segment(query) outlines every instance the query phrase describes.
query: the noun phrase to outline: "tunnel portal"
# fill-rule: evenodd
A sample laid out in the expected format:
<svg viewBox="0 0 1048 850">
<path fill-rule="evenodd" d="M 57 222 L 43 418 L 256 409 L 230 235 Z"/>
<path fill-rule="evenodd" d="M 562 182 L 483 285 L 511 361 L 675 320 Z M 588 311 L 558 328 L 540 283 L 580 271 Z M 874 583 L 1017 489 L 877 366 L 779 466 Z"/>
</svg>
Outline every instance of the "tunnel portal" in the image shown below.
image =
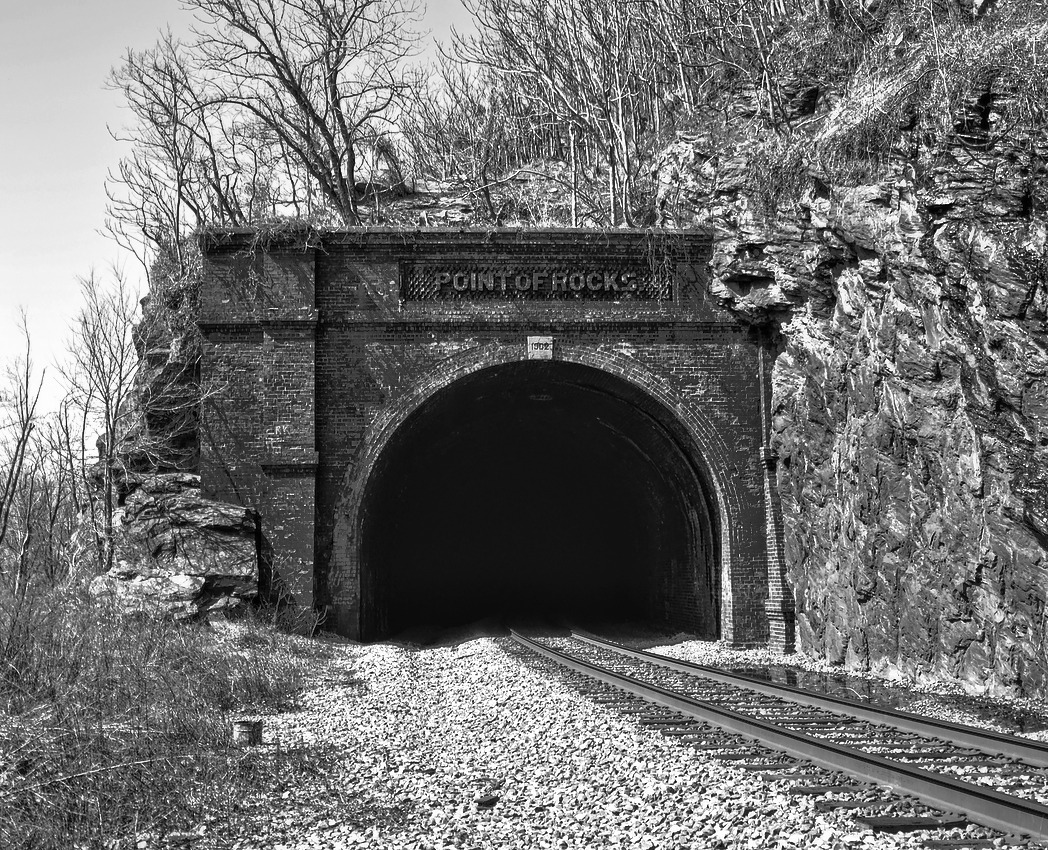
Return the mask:
<svg viewBox="0 0 1048 850">
<path fill-rule="evenodd" d="M 586 366 L 552 361 L 525 361 L 482 370 L 458 381 L 432 398 L 404 422 L 383 452 L 365 492 L 362 511 L 361 544 L 364 637 L 382 637 L 416 625 L 451 626 L 486 618 L 540 618 L 559 622 L 630 621 L 661 624 L 714 637 L 718 636 L 716 528 L 705 491 L 688 453 L 660 421 L 657 406 L 620 380 Z"/>
<path fill-rule="evenodd" d="M 318 610 L 326 627 L 355 640 L 385 637 L 412 626 L 463 623 L 485 617 L 644 621 L 748 645 L 792 645 L 792 593 L 786 582 L 776 476 L 770 377 L 779 339 L 769 327 L 748 324 L 719 306 L 711 279 L 712 238 L 701 231 L 357 228 L 323 232 L 291 229 L 226 231 L 203 234 L 204 271 L 200 294 L 201 384 L 211 388 L 201 403 L 200 475 L 204 495 L 258 510 L 260 566 L 273 597 Z"/>
</svg>

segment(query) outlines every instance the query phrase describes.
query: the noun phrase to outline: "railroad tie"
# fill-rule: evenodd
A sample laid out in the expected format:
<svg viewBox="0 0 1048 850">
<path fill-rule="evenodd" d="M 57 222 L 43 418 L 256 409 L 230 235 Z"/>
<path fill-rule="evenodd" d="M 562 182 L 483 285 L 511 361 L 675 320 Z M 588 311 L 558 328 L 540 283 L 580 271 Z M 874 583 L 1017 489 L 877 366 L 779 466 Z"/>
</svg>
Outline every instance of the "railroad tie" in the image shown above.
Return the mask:
<svg viewBox="0 0 1048 850">
<path fill-rule="evenodd" d="M 814 804 L 816 811 L 821 812 L 827 812 L 842 809 L 889 808 L 895 803 L 891 801 L 849 800 L 816 800 Z"/>
<path fill-rule="evenodd" d="M 781 770 L 781 769 L 798 763 L 794 760 L 790 759 L 779 760 L 779 761 L 763 763 L 745 763 L 734 765 L 741 769 L 753 772 L 757 772 Z"/>
<path fill-rule="evenodd" d="M 816 785 L 795 786 L 786 790 L 786 794 L 801 796 L 814 796 L 823 795 L 829 793 L 848 793 L 869 790 L 867 787 L 852 784 Z"/>
<path fill-rule="evenodd" d="M 968 820 L 961 816 L 948 815 L 944 816 L 855 816 L 855 821 L 864 825 L 876 832 L 898 832 L 931 829 L 941 829 L 962 828 L 968 825 Z"/>
</svg>

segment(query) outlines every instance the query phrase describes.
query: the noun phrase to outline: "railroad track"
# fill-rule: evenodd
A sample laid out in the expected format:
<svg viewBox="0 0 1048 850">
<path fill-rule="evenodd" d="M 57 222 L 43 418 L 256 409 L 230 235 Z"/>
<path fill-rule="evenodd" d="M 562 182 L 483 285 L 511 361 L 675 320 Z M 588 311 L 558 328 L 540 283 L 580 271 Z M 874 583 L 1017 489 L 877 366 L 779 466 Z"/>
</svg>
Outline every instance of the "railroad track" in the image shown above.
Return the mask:
<svg viewBox="0 0 1048 850">
<path fill-rule="evenodd" d="M 763 771 L 768 778 L 793 781 L 791 793 L 855 798 L 817 801 L 817 808 L 887 809 L 900 801 L 870 799 L 870 786 L 827 782 L 825 777 L 798 769 L 798 761 L 890 789 L 897 795 L 914 798 L 937 813 L 904 816 L 860 815 L 855 820 L 875 830 L 933 829 L 974 824 L 1048 845 L 1048 744 L 800 690 L 723 670 L 674 660 L 580 633 L 567 638 L 532 639 L 513 632 L 514 641 L 594 684 L 586 689 L 593 698 L 636 716 L 643 722 L 721 759 L 733 760 L 746 769 Z M 929 846 L 994 846 L 991 840 L 929 842 Z"/>
</svg>

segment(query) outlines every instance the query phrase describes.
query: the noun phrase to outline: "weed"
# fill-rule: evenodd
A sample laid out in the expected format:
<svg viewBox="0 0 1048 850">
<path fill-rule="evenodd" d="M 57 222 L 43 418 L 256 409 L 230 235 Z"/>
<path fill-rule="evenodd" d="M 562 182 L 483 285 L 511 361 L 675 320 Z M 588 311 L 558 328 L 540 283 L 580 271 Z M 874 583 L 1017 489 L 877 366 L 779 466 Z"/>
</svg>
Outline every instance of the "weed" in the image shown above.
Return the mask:
<svg viewBox="0 0 1048 850">
<path fill-rule="evenodd" d="M 233 712 L 275 710 L 289 705 L 304 685 L 306 664 L 292 652 L 289 639 L 254 622 L 229 630 L 123 614 L 111 606 L 91 600 L 82 587 L 35 582 L 15 594 L 11 585 L 0 586 L 0 787 L 0 847 L 17 848 L 134 846 L 138 836 L 196 827 L 212 812 L 229 810 L 229 802 L 267 784 L 273 766 L 232 747 L 229 732 Z M 269 759 L 298 761 L 309 757 L 303 752 L 272 755 Z"/>
</svg>

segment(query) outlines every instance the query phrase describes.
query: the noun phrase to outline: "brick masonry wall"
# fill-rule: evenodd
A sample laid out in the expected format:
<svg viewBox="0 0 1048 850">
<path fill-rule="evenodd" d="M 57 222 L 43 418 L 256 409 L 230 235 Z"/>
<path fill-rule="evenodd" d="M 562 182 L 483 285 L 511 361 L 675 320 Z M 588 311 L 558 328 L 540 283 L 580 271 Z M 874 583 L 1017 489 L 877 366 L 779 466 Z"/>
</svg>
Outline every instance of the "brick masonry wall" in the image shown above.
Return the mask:
<svg viewBox="0 0 1048 850">
<path fill-rule="evenodd" d="M 357 634 L 362 610 L 359 514 L 368 477 L 389 438 L 419 404 L 459 378 L 488 367 L 525 359 L 527 335 L 553 336 L 556 359 L 587 365 L 607 376 L 608 386 L 664 423 L 699 468 L 719 523 L 720 634 L 738 644 L 769 641 L 769 615 L 783 608 L 776 492 L 765 465 L 766 423 L 762 350 L 769 344 L 705 301 L 704 278 L 709 239 L 694 235 L 663 239 L 640 233 L 564 231 L 447 232 L 352 231 L 318 237 L 307 234 L 260 246 L 252 233 L 232 233 L 209 241 L 200 323 L 205 335 L 204 373 L 214 389 L 204 405 L 201 470 L 204 487 L 213 496 L 252 505 L 260 511 L 276 575 L 298 602 L 328 606 L 333 625 L 344 634 Z M 411 263 L 496 267 L 635 262 L 639 256 L 659 271 L 673 270 L 673 300 L 458 298 L 414 301 L 405 298 L 401 270 Z M 776 642 L 786 641 L 778 624 Z"/>
</svg>

